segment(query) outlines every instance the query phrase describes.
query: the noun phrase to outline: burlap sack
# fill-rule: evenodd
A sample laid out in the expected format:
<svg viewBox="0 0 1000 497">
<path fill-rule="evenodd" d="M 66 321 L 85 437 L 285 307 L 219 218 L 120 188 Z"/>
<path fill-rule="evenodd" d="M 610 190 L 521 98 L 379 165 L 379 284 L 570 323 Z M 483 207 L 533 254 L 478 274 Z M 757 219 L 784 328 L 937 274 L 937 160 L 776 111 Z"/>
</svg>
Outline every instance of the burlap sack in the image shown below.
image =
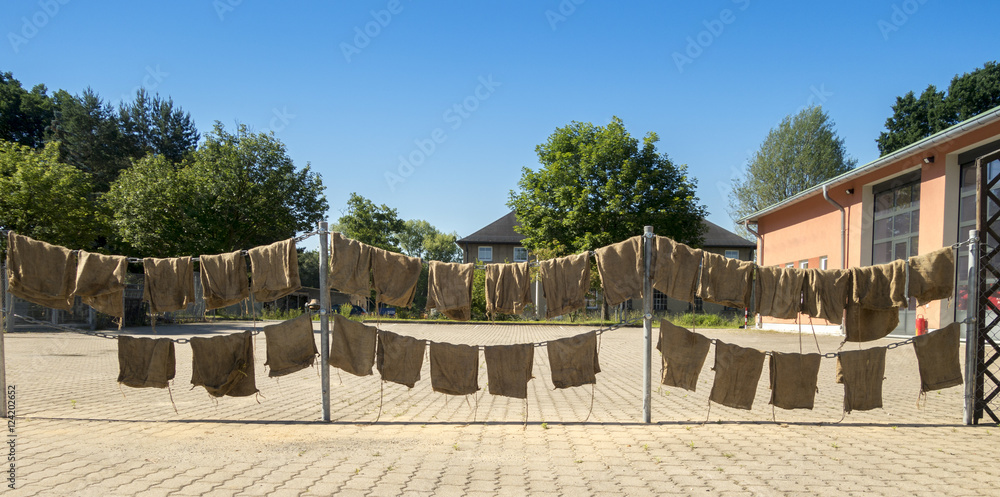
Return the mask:
<svg viewBox="0 0 1000 497">
<path fill-rule="evenodd" d="M 296 245 L 294 239 L 288 239 L 265 246 L 252 248 L 248 252 L 251 262 L 251 292 L 256 302 L 270 302 L 290 294 L 301 288 L 301 284 L 298 267 Z"/>
<path fill-rule="evenodd" d="M 669 297 L 687 302 L 693 302 L 698 282 L 698 276 L 703 256 L 701 249 L 694 249 L 665 237 L 657 236 L 654 239 L 652 266 L 653 281 L 652 286 Z M 642 264 L 641 259 L 636 264 Z"/>
<path fill-rule="evenodd" d="M 371 286 L 371 247 L 363 243 L 345 237 L 340 233 L 334 231 L 331 235 L 331 252 L 330 269 L 327 283 L 328 287 L 350 295 L 358 295 L 368 297 Z"/>
<path fill-rule="evenodd" d="M 429 261 L 427 308 L 435 308 L 440 312 L 452 319 L 463 321 L 471 320 L 471 298 L 475 264 L 444 263 L 437 261 Z"/>
<path fill-rule="evenodd" d="M 319 352 L 315 344 L 314 333 L 311 317 L 308 313 L 296 318 L 276 324 L 263 327 L 266 346 L 266 358 L 265 365 L 269 367 L 268 377 L 277 377 L 290 374 L 312 366 Z"/>
<path fill-rule="evenodd" d="M 783 409 L 813 409 L 815 396 L 817 392 L 817 381 L 822 355 L 815 353 L 805 354 L 770 352 L 769 368 L 771 395 L 769 403 Z"/>
<path fill-rule="evenodd" d="M 945 247 L 930 253 L 909 258 L 907 264 L 909 279 L 909 296 L 917 299 L 919 305 L 924 305 L 931 301 L 952 297 L 955 278 L 955 269 L 954 250 L 950 247 Z"/>
<path fill-rule="evenodd" d="M 424 340 L 380 330 L 378 334 L 378 342 L 376 355 L 377 361 L 377 368 L 383 380 L 401 384 L 412 388 L 419 379 L 426 347 L 426 341 Z"/>
<path fill-rule="evenodd" d="M 882 385 L 884 378 L 886 349 L 881 347 L 862 350 L 839 352 L 837 361 L 836 382 L 844 385 L 845 394 L 844 399 L 844 410 L 849 413 L 853 410 L 863 411 L 882 407 Z"/>
<path fill-rule="evenodd" d="M 590 332 L 579 335 L 547 342 L 547 350 L 550 364 L 551 378 L 555 388 L 566 388 L 596 383 L 596 373 L 600 372 L 596 332 Z"/>
<path fill-rule="evenodd" d="M 527 399 L 527 383 L 532 377 L 534 344 L 518 344 L 517 345 L 485 346 L 484 351 L 488 377 L 488 390 L 491 395 L 504 396 L 522 399 Z"/>
<path fill-rule="evenodd" d="M 150 312 L 155 313 L 169 312 L 185 309 L 189 303 L 195 303 L 195 295 L 193 273 L 193 264 L 190 256 L 180 258 L 143 258 L 145 280 L 144 280 L 143 299 L 149 302 Z"/>
<path fill-rule="evenodd" d="M 421 259 L 407 256 L 377 248 L 371 248 L 372 279 L 378 302 L 400 307 L 409 307 L 414 297 L 422 266 Z"/>
<path fill-rule="evenodd" d="M 334 325 L 331 335 L 330 343 L 329 364 L 357 376 L 365 376 L 372 375 L 375 359 L 375 352 L 377 337 L 377 329 L 351 320 L 335 313 L 334 318 Z"/>
<path fill-rule="evenodd" d="M 925 392 L 952 387 L 963 383 L 963 374 L 960 363 L 960 323 L 953 323 L 941 329 L 914 338 L 913 344 L 917 359 L 919 372 L 921 380 L 921 392 Z"/>
<path fill-rule="evenodd" d="M 849 302 L 846 307 L 846 314 L 844 326 L 847 342 L 865 342 L 883 338 L 893 331 L 899 324 L 899 309 L 894 307 L 886 309 L 868 309 L 857 303 Z"/>
<path fill-rule="evenodd" d="M 756 310 L 760 315 L 784 319 L 792 319 L 797 317 L 801 310 L 803 288 L 806 275 L 805 270 L 772 266 L 770 267 L 758 267 L 755 280 L 756 288 Z"/>
<path fill-rule="evenodd" d="M 589 252 L 542 261 L 539 264 L 539 277 L 541 281 L 546 302 L 546 318 L 552 318 L 586 307 L 586 294 L 590 287 L 590 271 Z"/>
<path fill-rule="evenodd" d="M 216 397 L 229 396 L 240 397 L 253 395 L 258 392 L 255 384 L 254 361 L 252 339 L 252 331 L 208 338 L 202 337 L 194 337 L 190 339 L 193 357 L 191 383 L 196 386 L 203 386 L 210 395 Z"/>
<path fill-rule="evenodd" d="M 122 319 L 124 315 L 124 298 L 125 276 L 127 272 L 127 258 L 122 256 L 110 256 L 90 253 L 80 250 L 79 255 L 75 283 L 73 294 L 81 297 L 83 302 L 99 312 Z"/>
<path fill-rule="evenodd" d="M 9 290 L 14 296 L 45 307 L 66 310 L 72 309 L 74 300 L 72 294 L 75 282 L 77 258 L 69 249 L 29 238 L 8 231 L 7 260 Z"/>
<path fill-rule="evenodd" d="M 464 395 L 473 394 L 479 390 L 478 381 L 479 357 L 478 347 L 470 345 L 460 345 L 432 342 L 430 346 L 430 369 L 432 389 L 437 392 L 452 395 Z"/>
<path fill-rule="evenodd" d="M 511 314 L 520 314 L 531 299 L 531 289 L 530 270 L 527 262 L 510 264 L 487 264 L 485 271 L 485 286 L 486 308 L 487 314 L 494 315 L 498 313 Z"/>
<path fill-rule="evenodd" d="M 165 338 L 159 339 L 154 339 L 142 337 L 138 338 L 120 334 L 117 338 L 118 347 L 119 375 L 117 381 L 127 386 L 137 388 L 167 388 L 169 380 L 175 378 L 175 349 L 173 341 Z"/>
<path fill-rule="evenodd" d="M 199 256 L 200 272 L 200 277 L 206 309 L 211 310 L 229 306 L 247 299 L 250 293 L 245 258 L 241 251 L 235 251 L 230 253 L 214 255 L 203 255 Z"/>
<path fill-rule="evenodd" d="M 697 382 L 710 348 L 711 342 L 709 338 L 673 324 L 666 320 L 661 319 L 660 336 L 657 346 L 662 355 L 661 383 L 668 386 L 678 387 L 692 391 L 696 390 Z"/>
<path fill-rule="evenodd" d="M 727 258 L 722 255 L 704 252 L 702 269 L 698 292 L 698 296 L 706 301 L 737 308 L 749 308 L 752 292 L 752 282 L 754 263 Z"/>
<path fill-rule="evenodd" d="M 903 307 L 909 305 L 905 297 L 906 273 L 906 260 L 897 260 L 889 263 L 872 266 L 850 268 L 851 278 L 853 282 L 853 301 L 869 309 L 886 309 L 892 307 Z"/>
<path fill-rule="evenodd" d="M 715 363 L 713 367 L 715 378 L 710 396 L 710 400 L 728 407 L 751 410 L 763 366 L 765 354 L 758 350 L 725 343 L 717 340 L 716 347 Z"/>
<path fill-rule="evenodd" d="M 599 248 L 594 251 L 597 266 L 603 289 L 605 302 L 609 306 L 614 306 L 631 299 L 640 299 L 643 286 L 642 277 L 643 271 L 640 271 L 637 265 L 637 261 L 641 261 L 641 236 L 634 236 L 622 242 Z"/>
<path fill-rule="evenodd" d="M 806 279 L 803 294 L 803 312 L 812 317 L 824 319 L 832 324 L 843 324 L 845 306 L 852 288 L 850 271 L 842 269 L 805 269 Z"/>
</svg>

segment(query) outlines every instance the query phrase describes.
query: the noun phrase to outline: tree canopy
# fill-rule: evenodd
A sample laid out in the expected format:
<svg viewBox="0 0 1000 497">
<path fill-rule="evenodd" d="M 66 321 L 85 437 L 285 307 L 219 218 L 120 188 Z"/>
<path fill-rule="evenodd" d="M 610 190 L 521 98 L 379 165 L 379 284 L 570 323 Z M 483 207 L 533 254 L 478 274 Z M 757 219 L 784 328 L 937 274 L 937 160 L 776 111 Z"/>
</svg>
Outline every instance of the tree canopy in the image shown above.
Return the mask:
<svg viewBox="0 0 1000 497">
<path fill-rule="evenodd" d="M 508 206 L 514 209 L 520 225 L 518 231 L 525 236 L 524 246 L 542 258 L 559 256 L 605 246 L 642 233 L 645 225 L 653 226 L 656 233 L 695 246 L 700 245 L 704 230 L 702 220 L 707 211 L 695 194 L 695 180 L 687 175 L 686 165 L 674 165 L 667 156 L 656 151 L 657 134 L 650 132 L 640 142 L 629 134 L 619 118 L 615 117 L 607 126 L 596 126 L 590 123 L 575 122 L 558 129 L 535 149 L 542 167 L 536 171 L 524 167 L 517 189 L 510 192 Z"/>
<path fill-rule="evenodd" d="M 821 107 L 814 106 L 804 109 L 794 116 L 786 116 L 776 128 L 772 128 L 758 150 L 749 161 L 741 177 L 734 180 L 729 196 L 729 214 L 735 221 L 785 199 L 826 180 L 852 169 L 857 161 L 847 155 L 843 139 L 839 138 L 834 129 L 834 123 Z M 736 229 L 742 232 L 743 228 L 737 224 Z"/>
<path fill-rule="evenodd" d="M 422 220 L 406 220 L 404 224 L 404 231 L 399 235 L 401 248 L 404 254 L 428 260 L 434 260 L 444 262 L 458 262 L 461 258 L 461 249 L 456 245 L 457 233 L 443 233 L 426 221 Z"/>
<path fill-rule="evenodd" d="M 405 222 L 399 218 L 397 210 L 384 204 L 378 205 L 362 196 L 352 192 L 348 200 L 347 207 L 337 222 L 336 230 L 341 231 L 345 236 L 372 246 L 395 252 L 401 252 L 400 241 L 400 235 L 405 231 Z"/>
<path fill-rule="evenodd" d="M 901 97 L 896 97 L 896 102 L 892 107 L 893 113 L 885 122 L 886 131 L 881 132 L 876 141 L 881 155 L 885 155 L 995 107 L 1000 105 L 1000 68 L 994 60 L 971 72 L 954 76 L 946 92 L 940 91 L 933 85 L 929 85 L 917 98 L 912 90 Z"/>
</svg>

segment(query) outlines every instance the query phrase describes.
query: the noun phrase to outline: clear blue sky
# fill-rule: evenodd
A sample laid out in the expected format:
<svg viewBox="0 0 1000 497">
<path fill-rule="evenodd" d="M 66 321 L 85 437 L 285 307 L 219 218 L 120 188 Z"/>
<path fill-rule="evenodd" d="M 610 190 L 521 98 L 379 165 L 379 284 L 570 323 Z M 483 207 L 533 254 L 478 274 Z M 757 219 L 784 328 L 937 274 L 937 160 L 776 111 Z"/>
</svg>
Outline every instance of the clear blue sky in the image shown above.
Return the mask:
<svg viewBox="0 0 1000 497">
<path fill-rule="evenodd" d="M 524 167 L 538 167 L 534 148 L 558 128 L 576 120 L 604 125 L 616 114 L 637 139 L 652 130 L 660 136 L 659 150 L 689 169 L 712 221 L 728 228 L 727 197 L 730 181 L 775 124 L 809 104 L 821 104 L 833 119 L 850 155 L 863 164 L 878 157 L 875 142 L 896 96 L 934 84 L 943 89 L 953 77 L 1000 57 L 998 38 L 989 22 L 1000 14 L 998 3 L 938 0 L 806 2 L 747 0 L 607 2 L 574 0 L 445 2 L 396 1 L 282 2 L 211 0 L 165 2 L 47 0 L 4 3 L 0 10 L 0 29 L 7 43 L 0 48 L 0 70 L 11 71 L 27 88 L 39 83 L 78 94 L 89 86 L 115 104 L 141 86 L 174 99 L 206 133 L 217 119 L 232 129 L 239 121 L 258 131 L 274 130 L 297 165 L 311 164 L 324 178 L 332 223 L 340 214 L 351 191 L 396 208 L 403 219 L 425 219 L 442 230 L 467 235 L 509 211 L 505 204 Z M 400 174 L 400 155 L 420 162 L 403 168 L 402 181 L 390 186 L 385 173 Z"/>
</svg>

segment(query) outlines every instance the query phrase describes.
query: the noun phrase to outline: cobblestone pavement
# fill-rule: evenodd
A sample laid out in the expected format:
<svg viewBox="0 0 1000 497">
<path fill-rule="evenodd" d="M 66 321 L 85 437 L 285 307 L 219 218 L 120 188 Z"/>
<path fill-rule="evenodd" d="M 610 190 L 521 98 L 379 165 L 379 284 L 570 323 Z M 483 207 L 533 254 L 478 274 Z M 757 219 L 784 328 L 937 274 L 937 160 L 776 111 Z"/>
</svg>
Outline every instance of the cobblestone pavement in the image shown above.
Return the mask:
<svg viewBox="0 0 1000 497">
<path fill-rule="evenodd" d="M 492 396 L 485 391 L 465 399 L 432 392 L 427 362 L 415 389 L 379 381 L 376 376 L 357 377 L 331 369 L 332 423 L 321 422 L 319 369 L 315 367 L 277 380 L 266 377 L 264 336 L 255 340 L 256 379 L 261 397 L 211 399 L 201 387 L 190 389 L 191 347 L 177 344 L 177 375 L 171 390 L 119 388 L 116 341 L 64 333 L 13 333 L 5 336 L 8 384 L 15 387 L 16 488 L 4 495 L 46 496 L 55 495 L 376 495 L 723 495 L 997 495 L 1000 427 L 962 425 L 962 387 L 933 392 L 918 402 L 919 379 L 912 346 L 888 350 L 883 409 L 842 415 L 843 386 L 834 382 L 835 360 L 823 359 L 815 410 L 771 410 L 766 363 L 752 411 L 737 410 L 707 403 L 713 377 L 711 353 L 695 392 L 653 386 L 652 424 L 642 424 L 642 329 L 626 328 L 602 334 L 597 386 L 553 390 L 544 349 L 537 349 L 528 402 Z M 384 324 L 384 329 L 438 341 L 484 345 L 533 342 L 586 332 L 588 328 L 565 326 Z M 799 351 L 801 338 L 794 334 L 730 330 L 696 330 L 710 337 L 762 350 Z M 251 327 L 250 323 L 158 327 L 159 335 L 175 338 L 233 332 Z M 837 351 L 838 337 L 818 336 L 821 352 Z M 815 352 L 818 342 L 806 334 L 801 341 L 802 351 Z M 126 330 L 131 335 L 151 335 L 148 327 Z M 480 362 L 480 387 L 486 386 L 485 362 Z M 654 380 L 659 374 L 659 354 L 654 351 Z M 869 346 L 893 343 L 885 339 Z"/>
</svg>

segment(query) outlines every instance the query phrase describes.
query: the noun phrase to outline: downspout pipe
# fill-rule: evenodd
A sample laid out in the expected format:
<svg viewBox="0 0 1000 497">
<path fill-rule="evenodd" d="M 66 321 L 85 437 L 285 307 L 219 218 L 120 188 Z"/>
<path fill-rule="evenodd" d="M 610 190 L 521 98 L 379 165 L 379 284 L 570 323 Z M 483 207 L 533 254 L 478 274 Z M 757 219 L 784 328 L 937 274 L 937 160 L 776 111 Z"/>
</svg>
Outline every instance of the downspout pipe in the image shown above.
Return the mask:
<svg viewBox="0 0 1000 497">
<path fill-rule="evenodd" d="M 757 247 L 754 252 L 754 262 L 759 265 L 762 260 L 761 253 L 762 249 L 762 245 L 759 232 L 751 228 L 749 219 L 744 221 L 744 226 L 747 231 L 755 236 L 755 240 Z M 755 327 L 759 330 L 762 326 L 762 316 L 758 315 L 755 308 L 753 314 L 755 318 Z M 757 297 L 753 294 L 751 301 L 755 303 Z M 752 291 L 752 292 L 756 292 L 756 285 L 754 285 Z"/>
<path fill-rule="evenodd" d="M 846 241 L 846 213 L 845 208 L 831 198 L 828 194 L 828 185 L 824 183 L 822 190 L 824 198 L 831 204 L 840 210 L 841 216 L 841 229 L 840 252 L 841 269 L 846 269 L 845 249 Z"/>
<path fill-rule="evenodd" d="M 757 242 L 758 248 L 760 245 L 760 236 L 758 232 L 750 227 L 750 223 L 749 219 L 744 221 L 744 226 L 747 231 L 755 236 L 755 242 Z M 754 259 L 754 263 L 760 264 L 760 257 L 759 250 L 755 250 Z"/>
</svg>

